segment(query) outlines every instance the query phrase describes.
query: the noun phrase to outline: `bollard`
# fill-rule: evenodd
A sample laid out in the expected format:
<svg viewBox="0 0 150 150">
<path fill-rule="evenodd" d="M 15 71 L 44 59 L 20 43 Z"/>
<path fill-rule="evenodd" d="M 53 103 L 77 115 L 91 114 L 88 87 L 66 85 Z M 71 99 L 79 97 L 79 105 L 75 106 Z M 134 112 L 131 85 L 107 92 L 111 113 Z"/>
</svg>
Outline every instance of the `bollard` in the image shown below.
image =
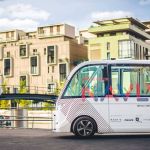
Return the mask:
<svg viewBox="0 0 150 150">
<path fill-rule="evenodd" d="M 28 110 L 27 109 L 23 109 L 19 108 L 20 109 L 13 109 L 12 108 L 11 113 L 13 117 L 14 122 L 13 120 L 12 125 L 12 126 L 16 128 L 28 128 L 28 121 L 23 121 L 26 120 L 27 120 L 28 114 Z"/>
</svg>

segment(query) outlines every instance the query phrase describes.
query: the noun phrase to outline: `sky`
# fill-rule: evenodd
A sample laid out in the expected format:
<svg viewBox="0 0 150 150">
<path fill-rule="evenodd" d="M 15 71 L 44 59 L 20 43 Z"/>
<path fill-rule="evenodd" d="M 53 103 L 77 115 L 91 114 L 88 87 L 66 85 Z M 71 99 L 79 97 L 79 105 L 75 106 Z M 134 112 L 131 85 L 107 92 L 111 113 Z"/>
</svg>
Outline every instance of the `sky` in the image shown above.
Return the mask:
<svg viewBox="0 0 150 150">
<path fill-rule="evenodd" d="M 123 17 L 133 17 L 138 19 L 144 21 L 150 20 L 150 0 L 0 0 L 0 31 L 4 30 L 15 29 L 21 29 L 27 31 L 31 31 L 36 30 L 37 27 L 51 24 L 60 23 L 67 23 L 76 27 L 77 30 L 85 29 L 92 25 L 92 22 L 98 20 L 118 18 Z"/>
</svg>

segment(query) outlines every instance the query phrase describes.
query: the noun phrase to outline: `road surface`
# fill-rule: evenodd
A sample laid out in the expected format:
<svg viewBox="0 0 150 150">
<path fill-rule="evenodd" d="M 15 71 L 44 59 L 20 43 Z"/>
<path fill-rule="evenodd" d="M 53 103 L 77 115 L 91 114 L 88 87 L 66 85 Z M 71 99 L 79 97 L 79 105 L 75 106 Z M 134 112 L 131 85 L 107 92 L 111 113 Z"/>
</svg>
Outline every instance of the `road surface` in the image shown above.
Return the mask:
<svg viewBox="0 0 150 150">
<path fill-rule="evenodd" d="M 48 130 L 30 129 L 0 129 L 0 150 L 150 150 L 150 134 L 136 135 L 97 135 L 91 138 L 84 139 L 75 137 L 74 135 L 70 134 L 64 134 L 52 133 L 52 132 Z"/>
</svg>

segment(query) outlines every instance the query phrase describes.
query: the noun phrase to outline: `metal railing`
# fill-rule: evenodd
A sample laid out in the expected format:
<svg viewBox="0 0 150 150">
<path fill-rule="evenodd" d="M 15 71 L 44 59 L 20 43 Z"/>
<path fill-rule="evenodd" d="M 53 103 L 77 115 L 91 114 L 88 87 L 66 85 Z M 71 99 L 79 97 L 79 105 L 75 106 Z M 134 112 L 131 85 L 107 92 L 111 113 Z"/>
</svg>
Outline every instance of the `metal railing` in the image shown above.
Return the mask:
<svg viewBox="0 0 150 150">
<path fill-rule="evenodd" d="M 25 86 L 21 87 L 20 85 L 0 85 L 0 94 L 3 93 L 7 93 L 11 94 L 12 93 L 16 93 L 14 94 L 20 93 L 22 87 L 25 91 L 25 93 L 36 94 L 46 94 L 50 95 L 55 93 L 50 92 L 53 91 L 58 90 L 56 89 L 52 89 L 50 90 L 52 91 L 48 90 L 48 87 L 31 86 Z"/>
<path fill-rule="evenodd" d="M 53 130 L 54 128 L 54 117 L 55 107 L 43 107 L 39 109 L 40 108 L 32 107 L 28 107 L 28 109 L 26 108 L 13 109 L 11 108 L 4 109 L 0 108 L 0 128 L 31 128 L 29 129 L 37 128 L 35 129 L 39 128 Z M 41 110 L 44 109 L 47 108 L 47 110 Z"/>
</svg>

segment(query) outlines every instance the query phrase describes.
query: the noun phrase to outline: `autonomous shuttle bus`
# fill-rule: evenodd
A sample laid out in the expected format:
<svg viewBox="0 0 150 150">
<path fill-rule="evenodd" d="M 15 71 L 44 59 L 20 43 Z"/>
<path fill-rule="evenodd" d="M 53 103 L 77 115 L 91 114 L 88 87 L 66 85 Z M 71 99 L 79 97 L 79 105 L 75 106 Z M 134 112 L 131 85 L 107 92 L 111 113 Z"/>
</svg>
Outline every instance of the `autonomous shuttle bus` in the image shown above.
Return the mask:
<svg viewBox="0 0 150 150">
<path fill-rule="evenodd" d="M 78 136 L 91 136 L 97 133 L 125 133 L 129 132 L 131 133 L 150 132 L 150 60 L 106 60 L 105 61 L 91 62 L 85 62 L 77 66 L 69 75 L 65 86 L 56 103 L 56 111 L 55 124 L 56 132 L 72 132 Z"/>
</svg>

